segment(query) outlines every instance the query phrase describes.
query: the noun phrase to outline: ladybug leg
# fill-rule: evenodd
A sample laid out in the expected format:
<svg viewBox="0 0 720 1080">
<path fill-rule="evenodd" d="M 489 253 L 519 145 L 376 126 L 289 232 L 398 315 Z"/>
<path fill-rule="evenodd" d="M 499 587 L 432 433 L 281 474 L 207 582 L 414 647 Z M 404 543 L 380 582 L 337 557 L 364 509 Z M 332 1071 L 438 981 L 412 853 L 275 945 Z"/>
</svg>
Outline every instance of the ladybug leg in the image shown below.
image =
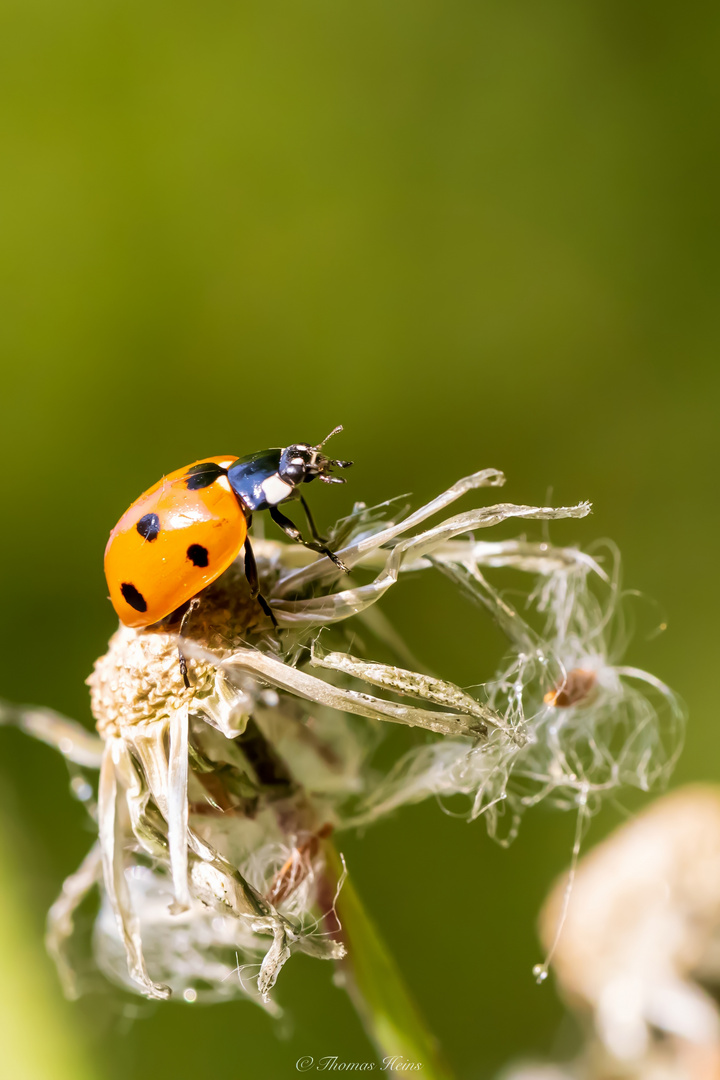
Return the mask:
<svg viewBox="0 0 720 1080">
<path fill-rule="evenodd" d="M 257 567 L 249 536 L 246 536 L 244 547 L 244 563 L 245 575 L 249 585 L 251 597 L 257 601 L 263 611 L 270 619 L 275 629 L 278 630 L 278 624 L 274 614 L 263 596 L 259 590 L 259 583 Z"/>
<path fill-rule="evenodd" d="M 291 539 L 314 551 L 329 557 L 338 568 L 349 573 L 349 568 L 324 544 L 319 542 L 304 540 L 299 530 L 290 519 L 286 517 L 275 507 L 270 507 L 269 511 L 272 519 Z"/>
<path fill-rule="evenodd" d="M 185 624 L 190 614 L 199 606 L 200 600 L 196 597 L 188 602 L 182 615 L 178 633 L 182 637 Z M 180 668 L 184 684 L 186 689 L 190 688 L 190 682 L 188 674 L 187 661 L 182 649 L 182 645 L 178 645 L 178 649 Z"/>
<path fill-rule="evenodd" d="M 181 646 L 178 646 L 178 652 L 180 669 L 184 685 L 186 689 L 190 689 L 190 682 L 188 674 L 187 661 L 182 651 Z"/>
<path fill-rule="evenodd" d="M 298 493 L 298 497 L 303 508 L 310 531 L 314 541 L 325 546 L 327 543 L 326 539 L 319 534 L 308 504 L 303 495 Z"/>
</svg>

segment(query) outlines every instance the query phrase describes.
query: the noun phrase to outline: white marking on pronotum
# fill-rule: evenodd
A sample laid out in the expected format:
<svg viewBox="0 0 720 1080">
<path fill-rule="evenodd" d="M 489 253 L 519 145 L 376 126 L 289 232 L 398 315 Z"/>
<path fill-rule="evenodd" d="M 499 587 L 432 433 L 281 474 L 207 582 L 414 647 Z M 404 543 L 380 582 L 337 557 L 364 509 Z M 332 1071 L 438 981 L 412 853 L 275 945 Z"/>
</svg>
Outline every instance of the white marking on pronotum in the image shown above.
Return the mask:
<svg viewBox="0 0 720 1080">
<path fill-rule="evenodd" d="M 220 476 L 216 482 L 216 483 L 232 494 L 232 490 L 228 479 L 226 476 Z"/>
<path fill-rule="evenodd" d="M 226 469 L 230 467 L 234 462 L 234 458 L 230 460 L 219 462 L 219 466 Z"/>
<path fill-rule="evenodd" d="M 267 502 L 271 505 L 276 505 L 284 500 L 292 493 L 294 487 L 281 479 L 279 475 L 276 473 L 264 480 L 261 486 Z"/>
</svg>

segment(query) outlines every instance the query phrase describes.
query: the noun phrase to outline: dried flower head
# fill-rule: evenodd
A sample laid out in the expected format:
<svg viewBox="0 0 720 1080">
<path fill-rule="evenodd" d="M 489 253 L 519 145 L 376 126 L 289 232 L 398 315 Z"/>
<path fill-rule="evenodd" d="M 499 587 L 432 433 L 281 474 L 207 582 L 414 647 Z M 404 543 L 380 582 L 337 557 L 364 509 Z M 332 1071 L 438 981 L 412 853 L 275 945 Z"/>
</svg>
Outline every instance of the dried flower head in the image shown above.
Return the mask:
<svg viewBox="0 0 720 1080">
<path fill-rule="evenodd" d="M 592 1035 L 602 1048 L 603 1074 L 715 1076 L 720 1068 L 720 1013 L 715 995 L 707 991 L 720 983 L 720 957 L 716 948 L 720 931 L 720 788 L 695 785 L 665 795 L 587 854 L 578 865 L 571 900 L 552 963 L 561 988 L 571 1004 L 590 1018 Z M 564 882 L 554 888 L 540 916 L 541 935 L 548 946 L 555 935 L 564 900 Z"/>
<path fill-rule="evenodd" d="M 468 491 L 504 484 L 503 474 L 491 469 L 467 477 L 410 515 L 397 499 L 370 509 L 361 503 L 333 528 L 329 542 L 351 572 L 348 580 L 331 560 L 293 545 L 255 540 L 261 586 L 282 631 L 279 635 L 250 596 L 241 566 L 234 565 L 203 594 L 179 635 L 120 627 L 88 680 L 99 739 L 92 744 L 79 726 L 48 713 L 17 710 L 4 715 L 58 746 L 72 762 L 99 765 L 98 842 L 51 911 L 48 941 L 70 991 L 75 987 L 65 952 L 75 910 L 89 888 L 99 884 L 103 903 L 95 931 L 95 953 L 107 974 L 153 998 L 181 992 L 189 1000 L 246 995 L 273 1009 L 268 995 L 284 962 L 297 949 L 325 959 L 343 956 L 342 932 L 331 915 L 340 881 L 329 871 L 328 837 L 430 796 L 466 795 L 469 819 L 484 815 L 492 835 L 513 838 L 524 810 L 547 797 L 560 807 L 594 807 L 605 794 L 628 782 L 644 789 L 666 776 L 678 751 L 683 717 L 675 697 L 660 681 L 633 668 L 618 666 L 620 593 L 617 556 L 611 551 L 610 565 L 577 549 L 521 539 L 489 543 L 475 534 L 506 519 L 554 520 L 587 516 L 588 503 L 558 509 L 500 503 L 424 524 Z M 473 693 L 417 667 L 377 604 L 406 575 L 439 572 L 495 622 L 506 643 L 506 658 L 498 673 L 480 669 Z M 425 729 L 426 741 L 407 750 L 385 774 L 373 766 L 373 753 L 386 722 Z M 395 653 L 397 664 L 380 663 L 357 646 L 362 629 Z M 511 604 L 500 583 L 507 569 L 525 582 L 523 604 Z M 178 662 L 178 644 L 189 662 L 190 687 L 184 685 Z"/>
</svg>

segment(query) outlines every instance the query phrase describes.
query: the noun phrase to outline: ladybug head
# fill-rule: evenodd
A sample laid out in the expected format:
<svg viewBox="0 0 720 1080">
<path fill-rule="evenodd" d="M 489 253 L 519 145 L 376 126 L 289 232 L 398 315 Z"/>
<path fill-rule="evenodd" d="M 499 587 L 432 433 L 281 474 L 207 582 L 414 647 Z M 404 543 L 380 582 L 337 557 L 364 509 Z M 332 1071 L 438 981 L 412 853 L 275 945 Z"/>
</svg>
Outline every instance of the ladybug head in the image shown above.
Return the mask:
<svg viewBox="0 0 720 1080">
<path fill-rule="evenodd" d="M 345 483 L 346 479 L 332 475 L 333 468 L 349 468 L 354 462 L 330 459 L 319 451 L 331 436 L 342 430 L 342 426 L 338 426 L 319 444 L 293 444 L 283 450 L 278 471 L 281 478 L 294 486 L 312 481 L 317 478 L 327 483 Z"/>
</svg>

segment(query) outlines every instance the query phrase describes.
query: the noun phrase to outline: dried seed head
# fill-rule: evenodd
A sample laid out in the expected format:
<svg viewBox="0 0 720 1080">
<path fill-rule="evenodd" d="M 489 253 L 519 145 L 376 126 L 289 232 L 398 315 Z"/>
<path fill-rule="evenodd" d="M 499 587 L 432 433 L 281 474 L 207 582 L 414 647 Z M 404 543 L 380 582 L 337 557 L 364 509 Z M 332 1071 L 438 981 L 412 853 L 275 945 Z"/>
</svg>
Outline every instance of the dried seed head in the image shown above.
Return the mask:
<svg viewBox="0 0 720 1080">
<path fill-rule="evenodd" d="M 211 650 L 225 652 L 249 643 L 254 644 L 265 638 L 269 647 L 272 637 L 269 620 L 256 600 L 251 598 L 242 558 L 233 563 L 224 574 L 202 593 L 197 605 L 188 616 L 183 625 L 183 637 Z M 270 560 L 259 553 L 259 545 L 256 544 L 256 558 L 261 591 L 270 596 L 279 572 Z M 262 549 L 271 552 L 281 549 L 283 545 L 265 544 Z"/>
<path fill-rule="evenodd" d="M 191 659 L 188 665 L 192 685 L 189 689 L 184 686 L 179 662 L 177 640 L 174 635 L 135 630 L 121 626 L 110 639 L 108 652 L 96 661 L 93 671 L 86 681 L 90 688 L 91 708 L 100 734 L 105 738 L 117 735 L 122 729 L 155 719 L 170 716 L 174 710 L 190 703 L 195 693 L 214 679 L 214 672 L 210 665 Z"/>
<path fill-rule="evenodd" d="M 635 1077 L 659 1048 L 665 1050 L 675 1070 L 655 1075 L 716 1076 L 720 1057 L 720 1008 L 705 988 L 717 986 L 720 975 L 720 956 L 716 947 L 720 936 L 720 787 L 692 784 L 658 799 L 635 818 L 622 825 L 580 860 L 552 965 L 564 995 L 577 1008 L 592 1015 L 596 1035 L 612 1059 L 604 1075 L 617 1075 L 622 1066 Z M 555 885 L 540 915 L 540 934 L 547 948 L 553 942 L 564 905 L 564 880 Z M 679 1067 L 685 1050 L 713 1052 L 714 1069 L 687 1073 Z"/>
<path fill-rule="evenodd" d="M 216 675 L 216 666 L 188 655 L 187 660 L 190 688 L 185 687 L 179 661 L 177 634 L 152 629 L 134 630 L 122 625 L 110 640 L 107 653 L 97 660 L 87 681 L 91 696 L 91 708 L 99 733 L 105 737 L 116 734 L 122 728 L 171 715 L 179 707 L 192 706 L 194 699 L 212 690 Z M 183 638 L 204 648 L 223 654 L 258 637 L 267 631 L 270 622 L 250 594 L 241 561 L 234 564 L 202 594 L 202 599 L 189 614 L 183 626 Z M 267 587 L 275 576 L 267 560 L 258 560 L 258 568 L 263 587 Z"/>
<path fill-rule="evenodd" d="M 331 531 L 331 545 L 353 576 L 297 545 L 254 541 L 261 588 L 283 632 L 279 636 L 250 594 L 240 561 L 201 594 L 178 634 L 120 628 L 88 680 L 95 719 L 104 742 L 98 798 L 99 844 L 104 899 L 100 950 L 116 977 L 124 953 L 130 980 L 150 998 L 180 992 L 225 996 L 247 993 L 243 979 L 232 979 L 236 952 L 259 965 L 254 997 L 264 999 L 292 950 L 336 958 L 343 950 L 321 927 L 334 895 L 323 870 L 323 828 L 331 822 L 336 834 L 429 796 L 467 796 L 469 819 L 484 815 L 490 834 L 513 838 L 524 810 L 547 798 L 560 808 L 593 807 L 625 782 L 644 788 L 666 777 L 678 752 L 683 712 L 668 688 L 646 673 L 617 666 L 618 576 L 581 551 L 528 540 L 482 541 L 477 532 L 511 519 L 548 521 L 587 516 L 589 504 L 557 508 L 498 503 L 427 523 L 465 493 L 505 482 L 497 469 L 472 474 L 408 516 L 397 500 L 371 509 L 361 504 Z M 500 671 L 480 670 L 472 691 L 421 671 L 378 609 L 378 601 L 409 572 L 422 576 L 437 569 L 505 634 L 507 651 Z M 100 872 L 98 857 L 83 866 L 53 917 L 49 946 L 60 959 L 76 905 Z M 11 720 L 56 743 L 73 761 L 88 753 L 71 724 L 15 711 Z M 427 739 L 410 744 L 384 776 L 371 755 L 387 722 L 424 729 Z M 521 607 L 485 576 L 510 568 L 527 583 Z M 377 663 L 361 643 L 369 631 L 400 663 Z M 191 686 L 183 684 L 177 646 L 188 662 Z M 470 606 L 462 630 L 470 634 L 475 613 Z M 433 665 L 431 641 L 423 644 L 424 660 Z"/>
</svg>

